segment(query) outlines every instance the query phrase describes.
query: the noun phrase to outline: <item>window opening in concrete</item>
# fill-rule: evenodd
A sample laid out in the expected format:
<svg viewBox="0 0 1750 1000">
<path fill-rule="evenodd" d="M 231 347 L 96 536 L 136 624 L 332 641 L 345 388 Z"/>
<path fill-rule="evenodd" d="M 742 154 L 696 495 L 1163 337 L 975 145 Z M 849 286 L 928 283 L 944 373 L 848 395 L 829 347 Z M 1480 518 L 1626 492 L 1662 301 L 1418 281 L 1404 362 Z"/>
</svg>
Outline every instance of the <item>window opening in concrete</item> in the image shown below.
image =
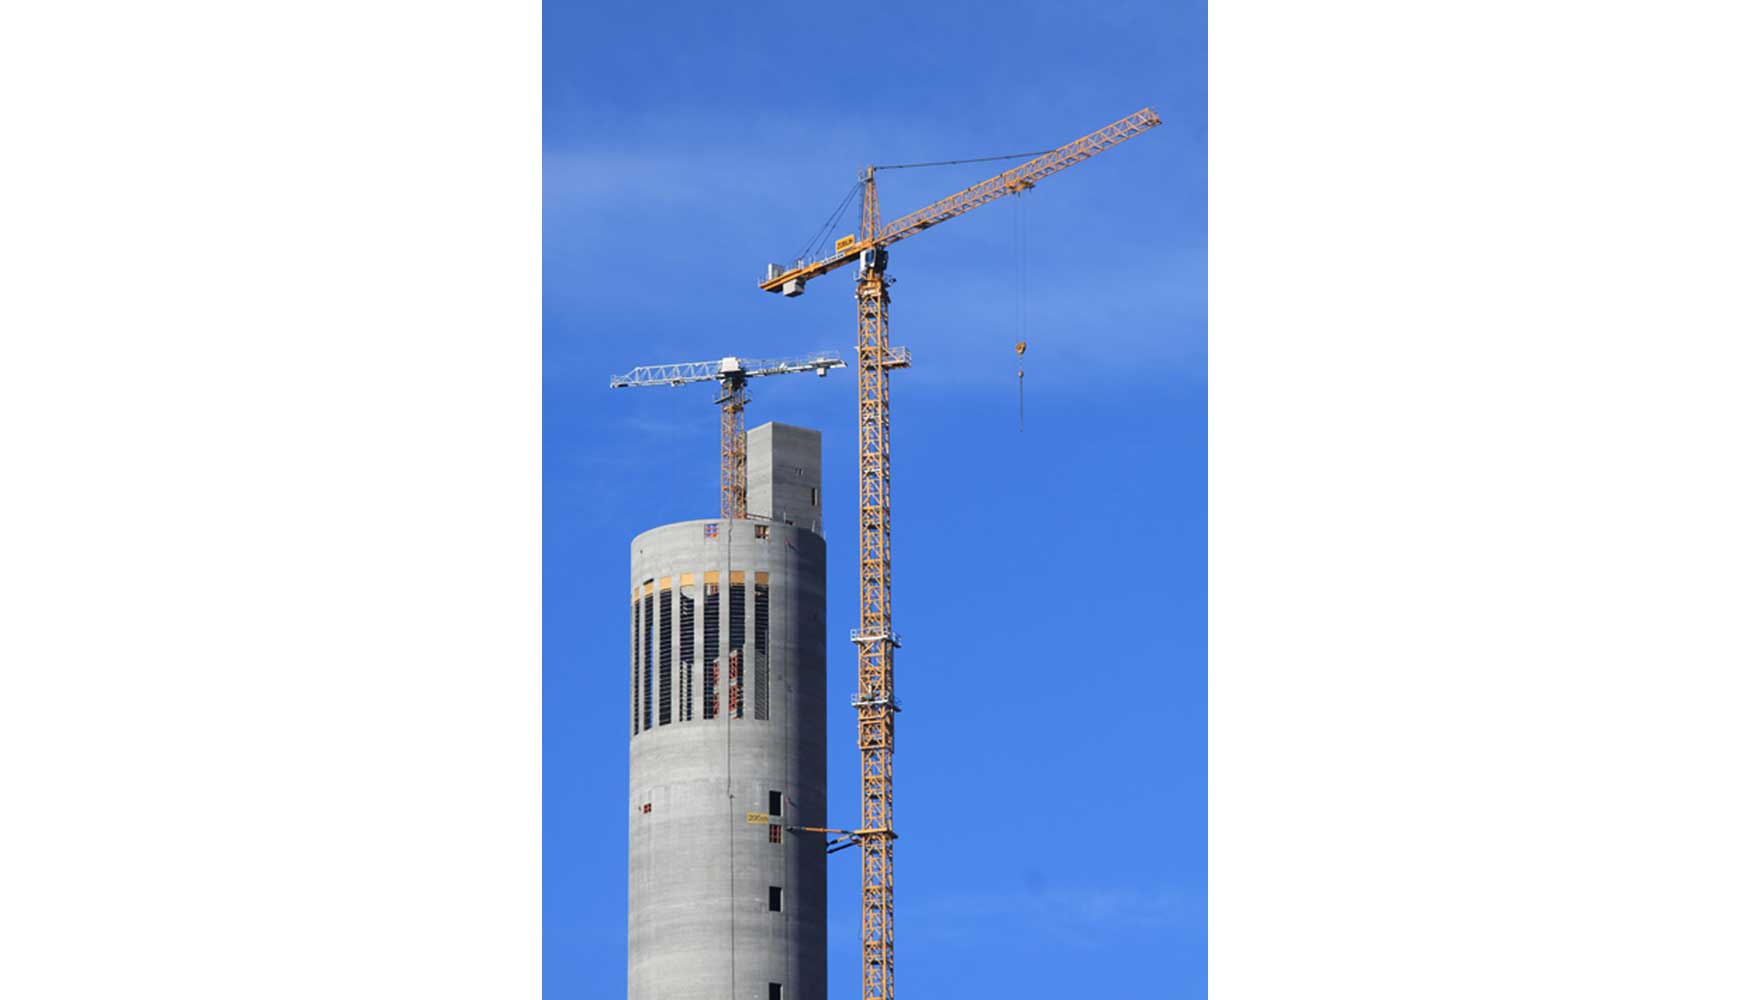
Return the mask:
<svg viewBox="0 0 1750 1000">
<path fill-rule="evenodd" d="M 729 633 L 729 642 L 732 650 L 740 650 L 745 644 L 746 634 L 746 585 L 740 582 L 732 582 L 730 586 Z"/>
<path fill-rule="evenodd" d="M 672 590 L 664 589 L 660 592 L 659 605 L 658 648 L 659 652 L 658 722 L 661 726 L 672 723 L 673 635 L 672 608 Z"/>
<path fill-rule="evenodd" d="M 743 718 L 745 714 L 742 653 L 746 640 L 746 584 L 732 580 L 730 585 L 729 610 L 730 675 L 729 682 L 732 713 L 735 718 Z"/>
<path fill-rule="evenodd" d="M 735 718 L 744 718 L 742 671 L 742 650 L 731 650 L 729 657 L 728 674 L 728 713 Z"/>
<path fill-rule="evenodd" d="M 767 539 L 769 536 L 769 526 L 764 524 L 757 524 L 755 527 L 755 535 L 756 539 Z"/>
<path fill-rule="evenodd" d="M 643 626 L 641 632 L 643 647 L 643 662 L 642 701 L 643 705 L 642 722 L 645 731 L 653 727 L 654 651 L 654 641 L 655 621 L 653 596 L 648 593 L 642 599 Z"/>
<path fill-rule="evenodd" d="M 718 583 L 706 583 L 704 593 L 704 661 L 706 665 L 703 687 L 703 718 L 708 720 L 717 717 L 720 654 L 719 639 L 720 597 Z"/>
<path fill-rule="evenodd" d="M 810 502 L 811 506 L 819 506 L 819 489 L 815 487 L 810 487 Z"/>
<path fill-rule="evenodd" d="M 783 796 L 781 791 L 771 790 L 768 794 L 768 813 L 772 816 L 778 816 L 782 815 Z"/>
<path fill-rule="evenodd" d="M 774 912 L 782 912 L 782 888 L 778 886 L 770 886 L 768 892 L 768 910 Z"/>
<path fill-rule="evenodd" d="M 718 705 L 717 690 L 721 685 L 719 660 L 711 660 L 704 669 L 703 716 L 707 720 L 716 718 L 718 714 Z"/>
<path fill-rule="evenodd" d="M 768 721 L 770 709 L 769 682 L 769 657 L 762 653 L 756 653 L 754 665 L 754 708 L 756 721 Z"/>
<path fill-rule="evenodd" d="M 690 660 L 682 659 L 678 665 L 678 697 L 679 701 L 677 715 L 678 721 L 690 721 L 692 717 L 691 698 L 691 670 L 692 664 Z"/>
<path fill-rule="evenodd" d="M 631 665 L 630 682 L 632 725 L 632 735 L 637 735 L 639 731 L 638 696 L 638 603 L 635 596 L 630 607 L 631 632 L 629 645 L 631 653 Z"/>
<path fill-rule="evenodd" d="M 781 824 L 768 824 L 768 838 L 770 843 L 777 844 L 782 843 L 782 836 L 783 828 Z"/>
<path fill-rule="evenodd" d="M 709 523 L 704 526 L 704 537 L 710 539 L 718 537 L 718 523 Z"/>
<path fill-rule="evenodd" d="M 756 653 L 768 653 L 769 607 L 769 584 L 755 582 L 754 641 Z"/>
<path fill-rule="evenodd" d="M 755 587 L 754 630 L 755 657 L 754 668 L 754 699 L 756 720 L 769 720 L 769 657 L 768 653 L 769 631 L 769 584 L 756 582 Z"/>
<path fill-rule="evenodd" d="M 783 1000 L 783 989 L 781 983 L 768 983 L 768 996 L 767 1000 Z"/>
<path fill-rule="evenodd" d="M 691 721 L 693 717 L 693 672 L 696 631 L 695 601 L 684 592 L 679 594 L 680 609 L 679 613 L 680 627 L 680 705 L 679 716 L 682 721 Z"/>
</svg>

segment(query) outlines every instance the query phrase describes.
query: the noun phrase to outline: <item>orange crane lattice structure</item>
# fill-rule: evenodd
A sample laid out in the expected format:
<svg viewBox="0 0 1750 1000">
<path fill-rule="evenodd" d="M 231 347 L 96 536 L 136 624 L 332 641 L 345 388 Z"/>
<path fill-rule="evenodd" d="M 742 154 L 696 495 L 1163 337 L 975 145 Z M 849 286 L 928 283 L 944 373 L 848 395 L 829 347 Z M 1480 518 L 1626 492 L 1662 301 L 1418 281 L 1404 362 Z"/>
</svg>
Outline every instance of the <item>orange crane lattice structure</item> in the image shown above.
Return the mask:
<svg viewBox="0 0 1750 1000">
<path fill-rule="evenodd" d="M 802 294 L 806 281 L 856 261 L 859 266 L 856 288 L 857 314 L 859 565 L 859 627 L 852 637 L 858 648 L 858 732 L 862 796 L 860 829 L 844 832 L 862 848 L 861 910 L 863 1000 L 894 1000 L 893 825 L 894 678 L 893 653 L 900 643 L 893 630 L 891 564 L 890 371 L 910 365 L 909 351 L 889 347 L 886 247 L 1003 196 L 1029 189 L 1039 181 L 1160 124 L 1160 116 L 1148 108 L 882 226 L 872 165 L 864 170 L 860 233 L 838 240 L 831 255 L 814 262 L 798 261 L 788 269 L 772 263 L 759 288 L 792 297 Z"/>
</svg>

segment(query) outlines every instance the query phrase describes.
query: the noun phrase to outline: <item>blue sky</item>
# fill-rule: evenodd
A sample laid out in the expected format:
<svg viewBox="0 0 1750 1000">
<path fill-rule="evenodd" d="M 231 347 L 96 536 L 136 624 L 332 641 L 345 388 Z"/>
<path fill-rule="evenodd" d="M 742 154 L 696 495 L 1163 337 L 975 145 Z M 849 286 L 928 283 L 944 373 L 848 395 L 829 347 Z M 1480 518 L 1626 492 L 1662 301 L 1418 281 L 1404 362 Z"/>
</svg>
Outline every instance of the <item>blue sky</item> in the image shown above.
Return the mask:
<svg viewBox="0 0 1750 1000">
<path fill-rule="evenodd" d="M 1165 124 L 1046 181 L 894 247 L 892 340 L 913 350 L 914 366 L 893 379 L 897 688 L 904 704 L 896 763 L 898 988 L 913 996 L 1202 996 L 1206 990 L 1206 16 L 1202 5 L 780 5 L 547 5 L 544 39 L 544 953 L 548 996 L 624 997 L 626 755 L 623 597 L 632 535 L 654 525 L 716 513 L 716 419 L 709 386 L 608 391 L 608 376 L 639 364 L 854 349 L 854 309 L 849 271 L 820 278 L 797 300 L 756 290 L 764 263 L 789 259 L 831 213 L 864 164 L 948 159 L 1054 147 L 1148 105 Z M 756 380 L 748 424 L 777 419 L 823 430 L 831 638 L 854 626 L 854 376 Z M 838 816 L 855 815 L 852 646 L 829 641 L 830 795 Z M 855 859 L 851 851 L 831 858 L 831 998 L 857 997 Z M 882 206 L 890 219 L 1007 167 L 1006 163 L 881 173 Z M 1014 341 L 1028 339 L 1025 432 L 1017 428 Z"/>
</svg>

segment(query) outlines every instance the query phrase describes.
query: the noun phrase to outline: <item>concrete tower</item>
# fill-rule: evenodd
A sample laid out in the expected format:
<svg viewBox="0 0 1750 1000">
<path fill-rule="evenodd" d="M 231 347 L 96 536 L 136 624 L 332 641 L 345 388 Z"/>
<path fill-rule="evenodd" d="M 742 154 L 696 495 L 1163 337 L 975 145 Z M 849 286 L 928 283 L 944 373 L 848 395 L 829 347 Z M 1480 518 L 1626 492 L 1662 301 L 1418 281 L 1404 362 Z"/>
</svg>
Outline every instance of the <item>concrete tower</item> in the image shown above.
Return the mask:
<svg viewBox="0 0 1750 1000">
<path fill-rule="evenodd" d="M 820 434 L 811 430 L 770 423 L 748 432 L 748 519 L 686 521 L 650 529 L 632 541 L 628 1000 L 823 1000 L 826 995 L 825 858 L 820 835 L 789 835 L 784 825 L 826 826 L 825 677 L 825 543 L 820 531 Z"/>
</svg>

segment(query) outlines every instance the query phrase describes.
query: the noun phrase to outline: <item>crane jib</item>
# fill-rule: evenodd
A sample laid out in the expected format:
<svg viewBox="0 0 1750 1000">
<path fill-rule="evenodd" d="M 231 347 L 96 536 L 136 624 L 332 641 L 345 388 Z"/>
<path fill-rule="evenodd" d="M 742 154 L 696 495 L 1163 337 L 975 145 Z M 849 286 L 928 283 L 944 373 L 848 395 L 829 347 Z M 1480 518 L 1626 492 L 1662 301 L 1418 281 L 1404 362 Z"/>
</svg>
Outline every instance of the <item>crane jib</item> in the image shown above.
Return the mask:
<svg viewBox="0 0 1750 1000">
<path fill-rule="evenodd" d="M 788 269 L 778 264 L 768 265 L 765 280 L 759 282 L 759 289 L 792 297 L 800 295 L 807 281 L 855 261 L 862 250 L 885 246 L 925 230 L 1003 196 L 1031 188 L 1041 180 L 1162 123 L 1159 115 L 1149 107 L 1074 141 L 909 214 L 882 228 L 876 238 L 864 241 L 848 235 L 835 243 L 833 256 L 812 262 L 798 261 Z"/>
</svg>

